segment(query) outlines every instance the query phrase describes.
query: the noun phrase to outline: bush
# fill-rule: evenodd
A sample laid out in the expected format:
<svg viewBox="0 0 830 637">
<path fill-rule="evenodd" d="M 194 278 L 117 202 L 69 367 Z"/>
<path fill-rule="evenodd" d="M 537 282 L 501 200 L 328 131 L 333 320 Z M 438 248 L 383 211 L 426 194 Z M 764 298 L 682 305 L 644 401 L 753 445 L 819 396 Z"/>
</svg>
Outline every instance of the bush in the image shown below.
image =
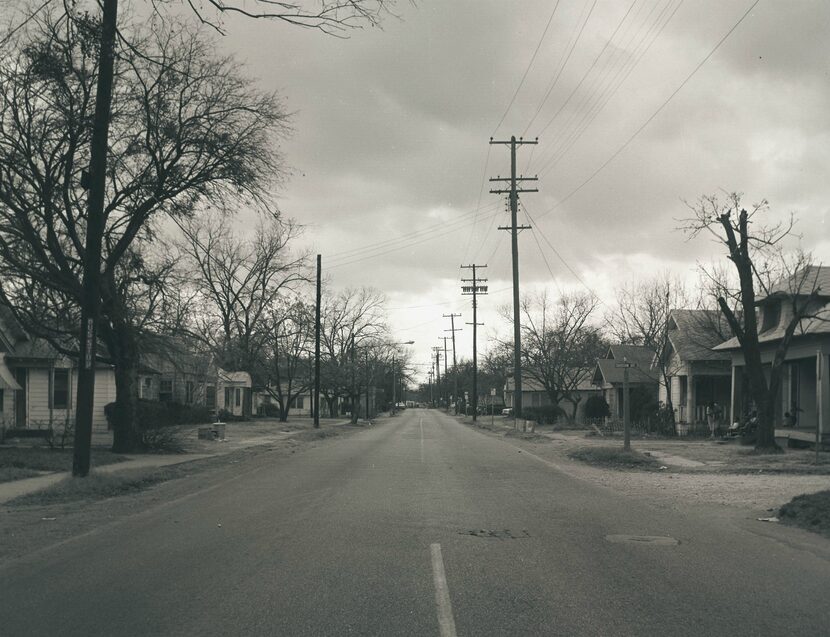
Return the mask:
<svg viewBox="0 0 830 637">
<path fill-rule="evenodd" d="M 595 419 L 609 417 L 610 415 L 610 407 L 603 397 L 599 395 L 592 395 L 587 398 L 585 405 L 585 417 L 588 419 Z"/>
<path fill-rule="evenodd" d="M 264 417 L 274 418 L 278 418 L 280 415 L 280 406 L 276 403 L 262 403 L 259 408 L 260 415 Z"/>
<path fill-rule="evenodd" d="M 549 405 L 538 407 L 524 407 L 522 410 L 522 417 L 528 420 L 532 420 L 540 424 L 553 424 L 558 420 L 562 418 L 567 419 L 567 414 L 564 409 L 556 405 Z"/>
<path fill-rule="evenodd" d="M 202 405 L 186 405 L 174 402 L 163 402 L 138 399 L 136 409 L 136 416 L 139 428 L 143 430 L 155 429 L 185 424 L 197 424 L 208 423 L 212 421 L 212 410 Z M 109 425 L 113 426 L 116 414 L 117 403 L 109 403 L 103 408 Z"/>
</svg>

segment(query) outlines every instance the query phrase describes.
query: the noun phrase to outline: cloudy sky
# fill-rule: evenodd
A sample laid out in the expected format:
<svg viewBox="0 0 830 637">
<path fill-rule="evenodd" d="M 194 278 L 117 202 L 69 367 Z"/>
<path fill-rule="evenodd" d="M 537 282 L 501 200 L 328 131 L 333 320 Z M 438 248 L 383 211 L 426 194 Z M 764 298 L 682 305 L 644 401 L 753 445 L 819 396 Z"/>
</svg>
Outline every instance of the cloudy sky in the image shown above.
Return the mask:
<svg viewBox="0 0 830 637">
<path fill-rule="evenodd" d="M 491 294 L 481 299 L 481 349 L 493 333 L 510 331 L 495 309 L 511 302 L 510 236 L 495 226 L 509 224 L 503 197 L 489 194 L 487 178 L 509 174 L 509 147 L 488 145 L 488 138 L 539 137 L 539 145 L 519 147 L 519 171 L 539 176 L 538 193 L 523 194 L 519 221 L 534 227 L 519 237 L 522 290 L 591 290 L 608 302 L 617 286 L 667 270 L 692 277 L 697 262 L 713 260 L 722 250 L 705 237 L 690 242 L 676 227 L 688 213 L 683 202 L 721 191 L 744 191 L 747 201 L 770 200 L 770 218 L 796 212 L 803 247 L 830 263 L 828 222 L 830 130 L 829 2 L 760 0 L 739 24 L 754 0 L 522 0 L 418 0 L 416 7 L 399 1 L 396 18 L 385 19 L 381 29 L 358 30 L 345 40 L 279 24 L 230 19 L 221 46 L 241 57 L 264 87 L 280 91 L 292 113 L 294 133 L 282 148 L 293 173 L 282 193 L 280 208 L 307 228 L 303 240 L 312 253 L 320 253 L 332 288 L 372 286 L 386 293 L 395 338 L 414 341 L 415 362 L 424 363 L 450 323 L 441 314 L 462 313 L 461 322 L 471 321 L 470 299 L 460 295 L 461 264 L 486 264 Z M 467 325 L 458 338 L 458 355 L 471 355 L 471 332 Z"/>
</svg>

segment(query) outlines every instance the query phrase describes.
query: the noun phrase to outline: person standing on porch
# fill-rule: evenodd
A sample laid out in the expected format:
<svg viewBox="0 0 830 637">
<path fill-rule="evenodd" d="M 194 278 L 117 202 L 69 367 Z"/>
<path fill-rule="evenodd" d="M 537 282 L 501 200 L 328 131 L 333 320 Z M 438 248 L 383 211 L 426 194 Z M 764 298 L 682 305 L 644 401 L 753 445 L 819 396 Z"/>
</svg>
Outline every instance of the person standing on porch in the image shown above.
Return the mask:
<svg viewBox="0 0 830 637">
<path fill-rule="evenodd" d="M 710 435 L 711 439 L 715 439 L 718 427 L 719 407 L 715 401 L 709 403 L 706 410 L 707 421 L 710 431 Z"/>
</svg>

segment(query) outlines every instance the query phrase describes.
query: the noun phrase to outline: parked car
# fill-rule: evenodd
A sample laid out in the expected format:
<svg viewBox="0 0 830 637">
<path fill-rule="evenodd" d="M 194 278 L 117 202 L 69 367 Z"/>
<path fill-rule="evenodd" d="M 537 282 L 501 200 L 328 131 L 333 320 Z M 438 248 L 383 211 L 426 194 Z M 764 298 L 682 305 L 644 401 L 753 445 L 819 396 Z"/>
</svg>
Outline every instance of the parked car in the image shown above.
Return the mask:
<svg viewBox="0 0 830 637">
<path fill-rule="evenodd" d="M 502 409 L 501 414 L 503 416 L 508 417 L 513 415 L 513 409 L 511 408 L 506 408 Z"/>
</svg>

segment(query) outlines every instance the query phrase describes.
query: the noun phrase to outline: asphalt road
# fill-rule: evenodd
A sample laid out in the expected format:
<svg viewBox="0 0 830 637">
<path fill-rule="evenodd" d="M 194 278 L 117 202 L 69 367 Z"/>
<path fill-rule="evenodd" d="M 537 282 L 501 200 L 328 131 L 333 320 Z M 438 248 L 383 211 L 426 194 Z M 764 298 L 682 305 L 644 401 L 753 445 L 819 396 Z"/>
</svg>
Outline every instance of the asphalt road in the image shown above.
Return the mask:
<svg viewBox="0 0 830 637">
<path fill-rule="evenodd" d="M 409 410 L 378 426 L 290 456 L 229 467 L 225 484 L 156 508 L 0 568 L 0 634 L 5 635 L 561 635 L 830 635 L 830 565 L 824 539 L 806 543 L 799 530 L 756 531 L 728 516 L 706 516 L 652 507 L 649 503 L 581 482 L 504 441 L 481 434 L 436 411 Z M 628 535 L 667 538 L 659 541 L 627 540 Z"/>
</svg>

